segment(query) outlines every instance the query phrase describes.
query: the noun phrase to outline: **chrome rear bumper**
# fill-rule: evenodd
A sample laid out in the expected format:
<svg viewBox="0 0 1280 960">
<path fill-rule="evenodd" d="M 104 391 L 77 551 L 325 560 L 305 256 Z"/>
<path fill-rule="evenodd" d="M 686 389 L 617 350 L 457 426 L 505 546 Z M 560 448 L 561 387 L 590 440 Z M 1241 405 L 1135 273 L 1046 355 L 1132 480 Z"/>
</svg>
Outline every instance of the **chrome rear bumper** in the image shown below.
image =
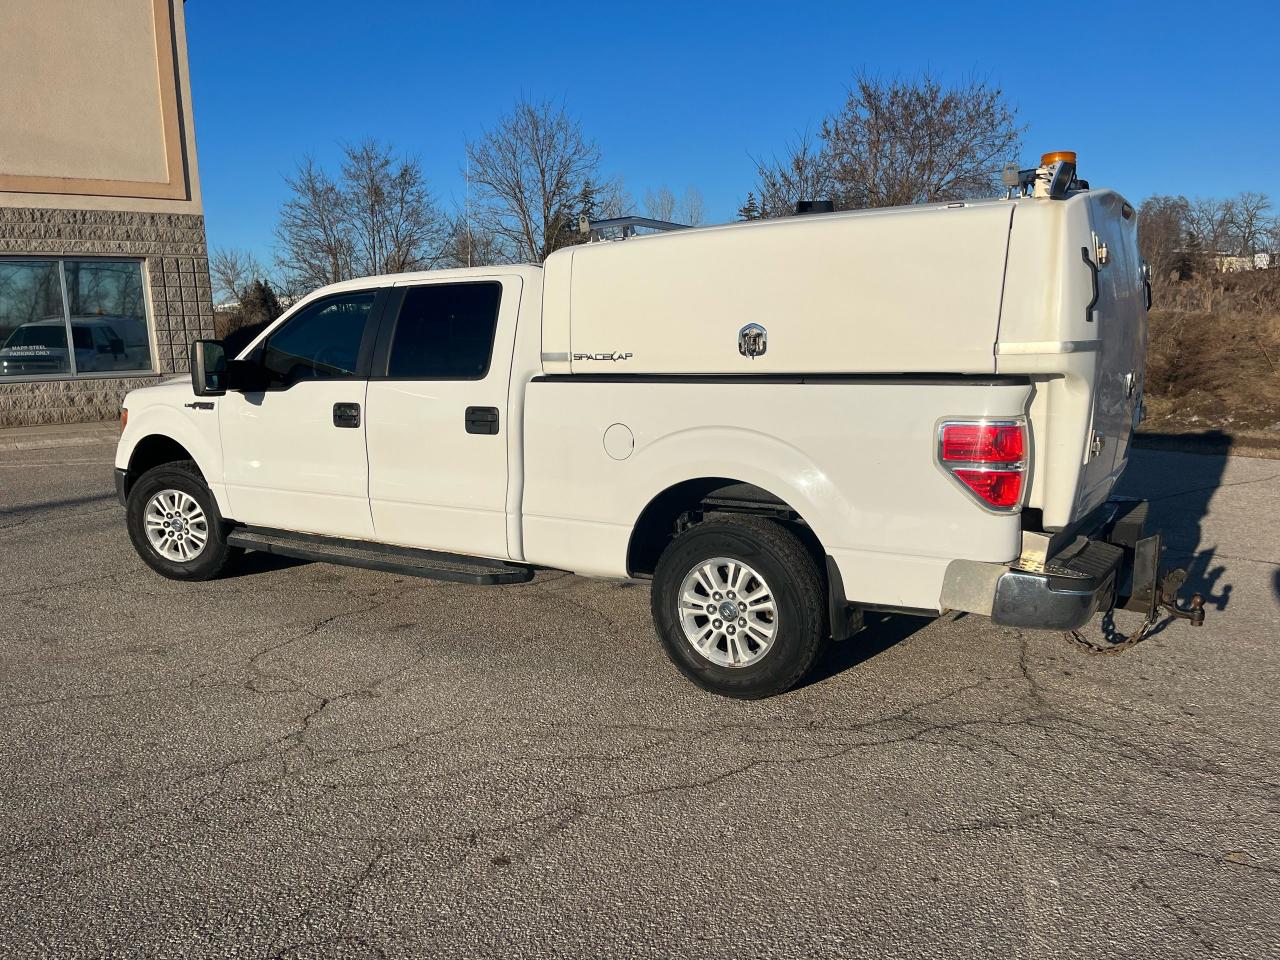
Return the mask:
<svg viewBox="0 0 1280 960">
<path fill-rule="evenodd" d="M 1011 564 L 997 564 L 966 560 L 952 561 L 945 574 L 941 607 L 988 615 L 997 624 L 1028 629 L 1075 630 L 1087 623 L 1096 613 L 1107 611 L 1118 605 L 1134 609 L 1154 609 L 1153 598 L 1157 596 L 1159 536 L 1145 536 L 1146 501 L 1114 500 L 1094 513 L 1088 523 L 1073 531 L 1070 540 L 1047 556 L 1027 553 Z"/>
</svg>

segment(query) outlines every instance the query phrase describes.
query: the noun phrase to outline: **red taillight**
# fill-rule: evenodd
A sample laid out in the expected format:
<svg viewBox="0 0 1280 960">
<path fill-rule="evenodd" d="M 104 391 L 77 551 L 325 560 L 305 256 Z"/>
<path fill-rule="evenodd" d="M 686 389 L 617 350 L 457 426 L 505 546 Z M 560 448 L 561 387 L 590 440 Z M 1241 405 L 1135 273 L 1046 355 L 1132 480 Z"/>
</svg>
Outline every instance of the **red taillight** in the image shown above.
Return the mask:
<svg viewBox="0 0 1280 960">
<path fill-rule="evenodd" d="M 1022 472 L 1017 470 L 988 470 L 956 469 L 952 473 L 981 499 L 989 505 L 1001 508 L 1009 508 L 1020 504 L 1023 477 Z"/>
<path fill-rule="evenodd" d="M 953 476 L 985 505 L 1002 510 L 1011 510 L 1021 505 L 1026 467 L 1025 457 L 1027 448 L 1025 426 L 1022 422 L 992 422 L 978 420 L 949 422 L 942 425 L 939 437 L 938 456 L 942 467 Z"/>
<path fill-rule="evenodd" d="M 958 461 L 982 463 L 1008 463 L 1022 461 L 1024 452 L 1023 426 L 1019 425 L 973 423 L 969 424 L 945 424 L 942 431 L 941 456 L 944 461 Z"/>
</svg>

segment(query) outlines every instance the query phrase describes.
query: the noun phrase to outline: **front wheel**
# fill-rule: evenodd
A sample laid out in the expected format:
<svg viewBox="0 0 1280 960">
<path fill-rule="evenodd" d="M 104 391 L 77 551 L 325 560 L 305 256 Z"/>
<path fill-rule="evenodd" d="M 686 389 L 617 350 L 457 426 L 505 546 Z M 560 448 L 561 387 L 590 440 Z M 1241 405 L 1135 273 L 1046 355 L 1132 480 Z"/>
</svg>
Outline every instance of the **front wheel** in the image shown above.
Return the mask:
<svg viewBox="0 0 1280 960">
<path fill-rule="evenodd" d="M 160 465 L 144 473 L 133 485 L 127 500 L 127 523 L 130 537 L 138 554 L 153 570 L 170 579 L 199 581 L 218 577 L 231 557 L 240 552 L 226 543 L 226 526 L 211 493 L 193 462 L 180 461 Z"/>
<path fill-rule="evenodd" d="M 808 672 L 823 648 L 828 633 L 824 582 L 812 555 L 799 538 L 780 523 L 756 516 L 713 516 L 680 534 L 667 548 L 657 564 L 651 596 L 653 618 L 668 657 L 690 679 L 706 689 L 727 696 L 748 699 L 766 698 L 791 688 Z"/>
</svg>

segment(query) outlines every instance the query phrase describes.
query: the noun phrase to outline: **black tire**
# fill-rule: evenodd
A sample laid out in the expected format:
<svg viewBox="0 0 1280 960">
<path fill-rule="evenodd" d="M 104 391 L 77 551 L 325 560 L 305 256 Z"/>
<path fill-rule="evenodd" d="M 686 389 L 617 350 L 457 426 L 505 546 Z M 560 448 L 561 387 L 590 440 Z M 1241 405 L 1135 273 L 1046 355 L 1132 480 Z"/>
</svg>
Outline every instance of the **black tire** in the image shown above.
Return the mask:
<svg viewBox="0 0 1280 960">
<path fill-rule="evenodd" d="M 703 688 L 725 696 L 744 699 L 758 699 L 780 694 L 797 684 L 818 659 L 828 640 L 826 587 L 814 557 L 798 537 L 777 521 L 747 515 L 714 515 L 676 537 L 659 558 L 652 586 L 651 601 L 654 622 L 668 657 L 685 676 Z M 738 560 L 757 571 L 771 589 L 777 610 L 777 627 L 772 642 L 759 659 L 742 666 L 724 666 L 701 654 L 688 639 L 681 624 L 680 603 L 683 581 L 698 565 L 714 557 Z"/>
<path fill-rule="evenodd" d="M 165 578 L 188 581 L 202 581 L 217 578 L 231 559 L 244 552 L 227 544 L 228 526 L 222 518 L 215 500 L 193 461 L 175 461 L 157 466 L 147 471 L 133 484 L 128 496 L 126 512 L 128 531 L 136 551 L 146 564 Z M 207 540 L 202 551 L 192 559 L 180 562 L 166 558 L 151 545 L 145 532 L 144 514 L 147 504 L 155 494 L 167 489 L 178 490 L 187 494 L 197 502 L 207 518 Z"/>
</svg>

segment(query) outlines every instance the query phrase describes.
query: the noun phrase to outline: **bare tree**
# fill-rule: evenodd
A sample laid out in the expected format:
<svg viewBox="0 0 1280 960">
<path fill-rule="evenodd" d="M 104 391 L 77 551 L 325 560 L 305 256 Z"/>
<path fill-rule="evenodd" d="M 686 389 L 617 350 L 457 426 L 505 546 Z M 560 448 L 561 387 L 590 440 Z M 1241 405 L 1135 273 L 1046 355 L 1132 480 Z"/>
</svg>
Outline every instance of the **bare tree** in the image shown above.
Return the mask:
<svg viewBox="0 0 1280 960">
<path fill-rule="evenodd" d="M 279 245 L 278 260 L 281 270 L 300 286 L 309 289 L 351 278 L 354 244 L 350 225 L 347 221 L 345 197 L 338 184 L 323 171 L 311 156 L 307 156 L 300 163 L 293 176 L 285 176 L 285 182 L 293 193 L 282 208 L 276 232 Z"/>
<path fill-rule="evenodd" d="M 865 72 L 858 75 L 842 110 L 824 123 L 822 133 L 829 159 L 831 175 L 843 205 L 872 207 L 953 200 L 995 194 L 1004 163 L 1017 154 L 1023 129 L 1015 123 L 1015 110 L 1005 103 L 1002 92 L 976 80 L 949 89 L 927 73 L 915 79 L 881 82 Z"/>
<path fill-rule="evenodd" d="M 576 230 L 579 213 L 591 216 L 601 197 L 600 149 L 583 134 L 580 124 L 561 107 L 547 101 L 520 100 L 492 129 L 466 146 L 470 179 L 480 196 L 475 221 L 495 237 L 512 259 L 542 262 L 552 251 L 579 240 Z"/>
<path fill-rule="evenodd" d="M 222 300 L 241 301 L 246 290 L 255 280 L 265 278 L 267 273 L 252 252 L 237 248 L 219 247 L 214 249 L 209 259 L 209 269 L 215 298 Z"/>
<path fill-rule="evenodd" d="M 1268 245 L 1268 236 L 1272 223 L 1267 214 L 1272 205 L 1267 194 L 1246 191 L 1241 193 L 1231 201 L 1230 227 L 1235 236 L 1236 252 L 1243 256 L 1250 256 L 1264 250 Z"/>
<path fill-rule="evenodd" d="M 448 220 L 438 212 L 418 158 L 395 157 L 389 147 L 370 139 L 355 145 L 345 146 L 341 173 L 341 188 L 345 216 L 352 245 L 352 270 L 357 275 L 387 274 L 431 268 L 439 260 L 449 227 Z"/>
<path fill-rule="evenodd" d="M 1016 110 L 1005 101 L 1002 91 L 976 79 L 949 88 L 931 74 L 887 81 L 859 72 L 840 110 L 823 121 L 817 144 L 806 134 L 781 157 L 767 163 L 758 162 L 758 192 L 765 217 L 793 213 L 796 199 L 833 199 L 842 208 L 875 207 L 951 200 L 996 194 L 1004 163 L 1017 155 L 1024 128 L 1016 123 Z"/>
<path fill-rule="evenodd" d="M 686 188 L 679 205 L 677 212 L 678 221 L 693 226 L 702 225 L 705 221 L 705 201 L 701 192 L 695 187 L 690 186 Z"/>
<path fill-rule="evenodd" d="M 1187 255 L 1187 240 L 1190 218 L 1190 206 L 1186 198 L 1181 196 L 1152 196 L 1143 202 L 1139 211 L 1138 227 L 1140 251 L 1144 259 L 1150 266 L 1154 277 L 1165 279 L 1175 272 L 1179 274 L 1185 272 L 1184 265 Z"/>
<path fill-rule="evenodd" d="M 616 178 L 599 183 L 592 183 L 592 202 L 593 216 L 613 218 L 631 215 L 636 208 L 634 200 L 620 179 Z"/>
<path fill-rule="evenodd" d="M 1192 245 L 1197 248 L 1200 254 L 1211 257 L 1218 254 L 1228 252 L 1228 248 L 1234 246 L 1232 224 L 1235 214 L 1233 201 L 1214 198 L 1197 198 L 1188 204 L 1188 226 Z"/>
<path fill-rule="evenodd" d="M 690 185 L 679 199 L 668 186 L 662 185 L 655 189 L 647 191 L 644 198 L 644 207 L 646 215 L 650 218 L 696 226 L 702 224 L 705 219 L 705 202 L 700 191 Z"/>
<path fill-rule="evenodd" d="M 807 131 L 789 145 L 781 158 L 775 156 L 769 163 L 756 159 L 758 181 L 755 193 L 759 195 L 759 213 L 762 218 L 782 217 L 794 214 L 797 201 L 804 199 L 827 199 L 833 196 L 834 184 L 830 175 L 830 163 L 822 145 Z"/>
<path fill-rule="evenodd" d="M 484 227 L 473 225 L 465 215 L 460 215 L 451 222 L 441 253 L 441 264 L 450 267 L 488 266 L 503 263 L 503 255 L 496 237 Z"/>
<path fill-rule="evenodd" d="M 669 187 L 663 185 L 654 190 L 646 191 L 644 198 L 644 208 L 647 216 L 653 219 L 668 221 L 675 221 L 677 199 Z"/>
<path fill-rule="evenodd" d="M 285 179 L 293 194 L 283 207 L 277 229 L 280 280 L 275 286 L 287 295 L 357 276 L 393 273 L 430 268 L 440 261 L 450 225 L 436 206 L 418 158 L 397 156 L 390 147 L 370 139 L 356 144 L 344 146 L 339 179 L 333 179 L 310 157 L 304 158 L 294 175 Z"/>
</svg>

